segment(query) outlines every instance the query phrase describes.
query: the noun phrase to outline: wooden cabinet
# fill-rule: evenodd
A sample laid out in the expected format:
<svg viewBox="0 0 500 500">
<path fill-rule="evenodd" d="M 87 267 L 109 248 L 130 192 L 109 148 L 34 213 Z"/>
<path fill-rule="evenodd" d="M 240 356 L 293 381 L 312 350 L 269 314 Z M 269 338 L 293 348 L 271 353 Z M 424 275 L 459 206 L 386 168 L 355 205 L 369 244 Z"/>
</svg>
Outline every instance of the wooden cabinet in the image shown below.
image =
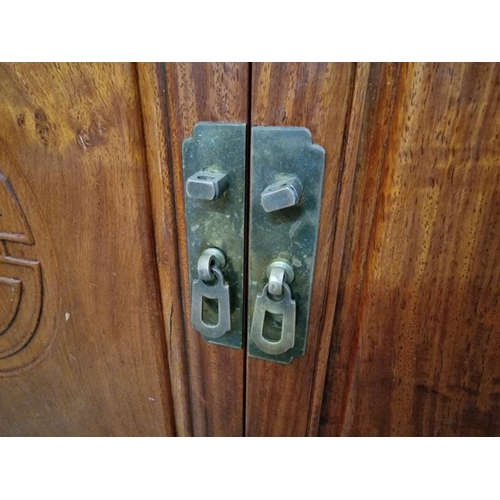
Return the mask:
<svg viewBox="0 0 500 500">
<path fill-rule="evenodd" d="M 0 435 L 192 435 L 197 436 L 500 435 L 500 307 L 500 65 L 492 64 L 147 63 L 133 64 L 0 64 Z M 307 127 L 327 155 L 307 350 L 287 366 L 246 356 L 246 350 L 208 344 L 191 326 L 182 151 L 182 144 L 200 121 Z"/>
</svg>

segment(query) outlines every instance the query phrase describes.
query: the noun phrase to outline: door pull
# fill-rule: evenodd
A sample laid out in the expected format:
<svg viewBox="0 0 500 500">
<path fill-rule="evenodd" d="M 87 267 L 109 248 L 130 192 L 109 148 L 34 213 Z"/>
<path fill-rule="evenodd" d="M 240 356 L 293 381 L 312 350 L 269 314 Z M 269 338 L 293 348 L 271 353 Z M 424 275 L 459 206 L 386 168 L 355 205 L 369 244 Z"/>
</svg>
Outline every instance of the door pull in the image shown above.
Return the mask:
<svg viewBox="0 0 500 500">
<path fill-rule="evenodd" d="M 229 285 L 225 283 L 224 276 L 221 268 L 224 268 L 226 264 L 226 258 L 223 252 L 216 248 L 209 248 L 204 250 L 199 258 L 197 267 L 198 273 L 198 278 L 193 281 L 192 292 L 191 318 L 193 327 L 205 337 L 211 339 L 218 339 L 231 329 L 230 304 Z M 210 308 L 206 303 L 204 299 L 208 299 L 215 302 Z M 204 319 L 211 316 L 211 321 L 209 322 Z"/>
<path fill-rule="evenodd" d="M 262 352 L 272 355 L 278 355 L 283 354 L 295 346 L 295 337 L 296 304 L 292 297 L 289 284 L 294 280 L 294 273 L 292 267 L 284 261 L 275 261 L 268 266 L 267 272 L 268 282 L 264 287 L 262 291 L 256 298 L 250 333 L 251 340 Z M 271 315 L 270 322 L 276 323 L 278 327 L 275 331 L 274 337 L 269 333 L 270 329 L 266 321 L 266 312 Z"/>
</svg>

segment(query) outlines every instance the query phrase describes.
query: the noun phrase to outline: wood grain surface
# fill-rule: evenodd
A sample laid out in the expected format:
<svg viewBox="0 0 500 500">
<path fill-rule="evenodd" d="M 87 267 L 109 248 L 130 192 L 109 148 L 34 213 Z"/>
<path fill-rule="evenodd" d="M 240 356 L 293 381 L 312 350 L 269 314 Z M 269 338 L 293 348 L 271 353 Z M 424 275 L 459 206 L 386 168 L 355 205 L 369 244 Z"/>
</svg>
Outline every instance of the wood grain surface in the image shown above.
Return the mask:
<svg viewBox="0 0 500 500">
<path fill-rule="evenodd" d="M 147 64 L 0 64 L 0 435 L 179 435 L 183 436 L 500 435 L 500 64 L 161 63 Z M 198 121 L 245 122 L 253 125 L 304 126 L 311 130 L 314 142 L 325 148 L 327 161 L 308 342 L 305 355 L 286 365 L 245 357 L 245 351 L 206 343 L 190 324 L 190 300 L 181 147 Z"/>
<path fill-rule="evenodd" d="M 33 339 L 22 349 L 0 361 L 0 435 L 174 435 L 174 427 L 166 358 L 166 345 L 160 304 L 146 161 L 137 75 L 134 65 L 125 64 L 1 64 L 0 69 L 0 170 L 16 197 L 32 233 L 34 243 L 7 241 L 3 235 L 0 252 L 24 261 L 40 262 L 43 305 Z M 28 279 L 23 282 L 23 299 L 37 290 Z M 13 263 L 0 262 L 0 274 L 13 269 Z M 6 332 L 11 332 L 16 321 L 30 319 L 21 311 Z M 6 233 L 13 230 L 0 221 Z M 37 342 L 43 349 L 31 350 Z M 2 196 L 0 204 L 8 203 Z"/>
<path fill-rule="evenodd" d="M 372 69 L 353 198 L 320 428 L 321 435 L 500 435 L 500 429 L 500 200 L 500 64 L 385 64 Z"/>
<path fill-rule="evenodd" d="M 168 126 L 165 69 L 163 64 L 149 63 L 138 63 L 138 69 L 147 153 L 151 197 L 152 203 L 156 251 L 156 260 L 160 281 L 161 295 L 168 360 L 174 409 L 176 433 L 181 436 L 192 436 L 192 418 L 191 413 L 184 322 L 184 310 L 182 300 L 177 227 L 176 220 L 173 169 L 168 143 Z"/>
<path fill-rule="evenodd" d="M 173 185 L 179 253 L 177 269 L 171 269 L 170 272 L 180 272 L 183 304 L 184 328 L 172 329 L 169 337 L 178 345 L 184 344 L 184 348 L 175 350 L 186 357 L 189 388 L 188 396 L 192 423 L 192 434 L 196 436 L 242 436 L 244 432 L 244 350 L 206 343 L 199 333 L 193 330 L 190 320 L 190 289 L 186 243 L 186 227 L 184 205 L 184 185 L 182 165 L 182 143 L 184 139 L 192 136 L 194 124 L 201 121 L 246 123 L 248 118 L 249 65 L 245 63 L 168 63 L 165 67 L 166 72 L 167 114 L 167 142 L 169 154 L 169 182 Z M 167 199 L 172 195 L 165 188 L 164 195 Z M 168 289 L 168 283 L 162 290 Z"/>
<path fill-rule="evenodd" d="M 345 192 L 350 191 L 349 180 L 353 177 L 354 165 L 349 159 L 353 155 L 349 152 L 355 145 L 347 141 L 349 130 L 353 131 L 358 125 L 364 101 L 368 66 L 360 65 L 357 72 L 355 64 L 258 63 L 252 65 L 252 125 L 303 126 L 311 130 L 314 142 L 324 147 L 326 151 L 326 166 L 323 199 L 307 348 L 304 356 L 296 359 L 288 366 L 252 358 L 247 359 L 246 412 L 246 435 L 251 436 L 303 436 L 308 434 L 313 411 L 314 387 L 319 384 L 318 406 L 322 399 L 322 377 L 326 371 L 320 368 L 327 362 L 328 349 L 324 350 L 323 358 L 317 357 L 321 340 L 328 345 L 335 306 L 336 290 L 341 261 L 333 253 L 334 248 L 342 247 L 342 227 L 337 226 L 337 218 L 343 183 Z M 357 98 L 356 110 L 351 116 L 351 105 L 354 94 Z M 349 205 L 348 197 L 343 203 Z"/>
</svg>

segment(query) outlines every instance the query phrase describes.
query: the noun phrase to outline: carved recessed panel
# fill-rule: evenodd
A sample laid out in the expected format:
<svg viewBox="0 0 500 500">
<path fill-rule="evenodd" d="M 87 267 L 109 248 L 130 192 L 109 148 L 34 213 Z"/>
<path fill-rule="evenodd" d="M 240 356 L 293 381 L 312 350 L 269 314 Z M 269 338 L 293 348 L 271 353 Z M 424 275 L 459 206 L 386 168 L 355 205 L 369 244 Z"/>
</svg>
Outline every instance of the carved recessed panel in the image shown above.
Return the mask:
<svg viewBox="0 0 500 500">
<path fill-rule="evenodd" d="M 12 177 L 0 171 L 0 376 L 15 374 L 42 359 L 52 345 L 57 329 L 56 313 L 59 293 L 56 278 L 49 275 L 56 270 L 54 254 L 48 238 L 43 238 L 43 243 L 39 246 L 29 222 L 28 214 L 36 220 L 35 228 L 42 231 L 45 226 L 28 187 L 22 178 L 16 176 L 16 170 L 3 165 L 3 169 L 8 168 Z M 32 247 L 29 253 L 37 258 L 25 258 L 23 248 L 26 244 Z M 15 190 L 16 183 L 20 188 L 22 199 Z M 47 300 L 47 291 L 55 296 Z M 23 207 L 22 200 L 26 201 L 28 208 Z"/>
</svg>

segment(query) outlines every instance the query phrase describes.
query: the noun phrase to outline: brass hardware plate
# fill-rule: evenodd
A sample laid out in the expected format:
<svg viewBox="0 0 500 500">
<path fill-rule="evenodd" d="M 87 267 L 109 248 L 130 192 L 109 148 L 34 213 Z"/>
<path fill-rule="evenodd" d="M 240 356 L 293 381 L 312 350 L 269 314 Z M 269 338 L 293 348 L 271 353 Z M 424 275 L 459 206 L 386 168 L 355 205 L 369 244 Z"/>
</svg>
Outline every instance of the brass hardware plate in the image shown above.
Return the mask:
<svg viewBox="0 0 500 500">
<path fill-rule="evenodd" d="M 250 356 L 282 363 L 290 363 L 294 357 L 302 356 L 306 350 L 310 302 L 312 289 L 320 215 L 323 179 L 325 163 L 325 151 L 321 146 L 313 144 L 311 134 L 308 129 L 291 127 L 253 127 L 251 149 L 251 175 L 249 269 L 249 304 L 248 319 L 249 343 L 248 347 Z M 274 354 L 263 352 L 252 339 L 251 326 L 257 299 L 267 282 L 266 270 L 271 263 L 278 259 L 290 263 L 296 276 L 290 286 L 291 294 L 296 305 L 295 334 L 294 345 L 284 353 Z M 270 211 L 268 205 L 261 205 L 261 194 L 281 181 L 284 188 L 288 187 L 296 178 L 303 189 L 296 204 L 282 203 L 284 208 Z M 264 323 L 265 339 L 278 343 L 282 337 L 282 314 L 275 314 L 268 308 Z"/>
<path fill-rule="evenodd" d="M 243 270 L 245 218 L 245 182 L 246 124 L 242 123 L 233 124 L 201 122 L 195 126 L 192 137 L 183 141 L 183 163 L 185 203 L 190 280 L 192 284 L 198 277 L 197 264 L 200 256 L 204 250 L 213 247 L 222 250 L 228 260 L 223 271 L 225 282 L 229 286 L 230 318 L 230 331 L 217 338 L 202 337 L 208 342 L 238 348 L 242 348 L 243 308 L 244 293 L 243 286 Z M 217 324 L 219 317 L 218 301 L 203 301 L 203 317 L 211 324 Z"/>
</svg>

